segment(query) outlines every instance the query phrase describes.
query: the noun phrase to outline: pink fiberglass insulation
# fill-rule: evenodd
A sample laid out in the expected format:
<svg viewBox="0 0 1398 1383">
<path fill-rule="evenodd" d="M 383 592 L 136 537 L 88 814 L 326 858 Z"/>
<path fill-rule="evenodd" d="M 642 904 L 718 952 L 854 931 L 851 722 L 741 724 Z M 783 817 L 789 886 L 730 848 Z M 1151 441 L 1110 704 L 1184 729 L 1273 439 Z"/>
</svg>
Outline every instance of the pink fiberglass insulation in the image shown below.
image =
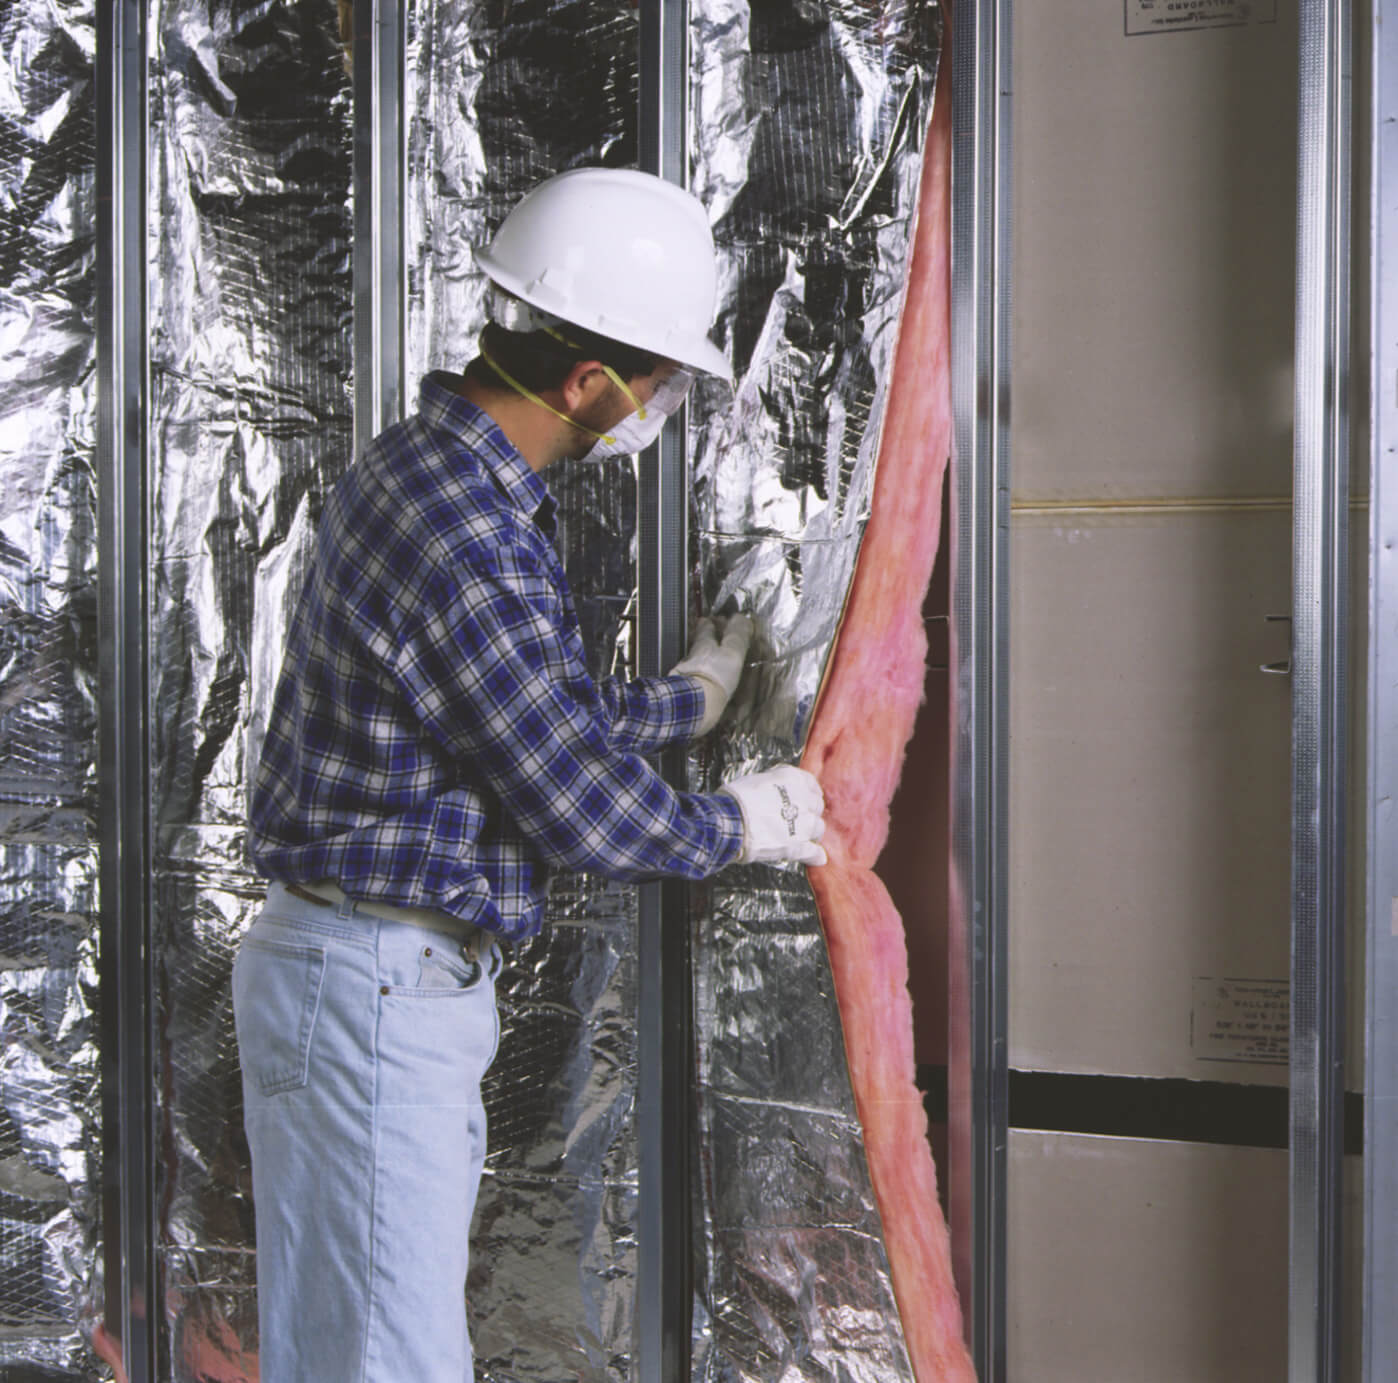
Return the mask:
<svg viewBox="0 0 1398 1383">
<path fill-rule="evenodd" d="M 918 1383 L 974 1383 L 974 1369 L 967 1352 L 921 1092 L 916 1086 L 906 943 L 901 919 L 873 868 L 888 835 L 889 809 L 923 692 L 927 645 L 921 610 L 937 549 L 942 488 L 951 445 L 949 283 L 950 134 L 949 63 L 943 63 L 925 149 L 916 228 L 877 468 L 873 503 L 843 621 L 802 762 L 820 779 L 826 797 L 828 865 L 809 873 L 827 940 L 853 1087 L 906 1343 Z"/>
</svg>

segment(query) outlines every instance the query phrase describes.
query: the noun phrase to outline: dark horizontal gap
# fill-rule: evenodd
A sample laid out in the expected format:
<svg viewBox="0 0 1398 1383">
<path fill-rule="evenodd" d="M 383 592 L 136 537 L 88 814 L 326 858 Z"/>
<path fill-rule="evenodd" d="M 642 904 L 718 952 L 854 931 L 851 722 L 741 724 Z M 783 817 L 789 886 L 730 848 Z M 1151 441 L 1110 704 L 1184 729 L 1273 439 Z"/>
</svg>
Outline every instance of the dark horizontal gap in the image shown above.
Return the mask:
<svg viewBox="0 0 1398 1383">
<path fill-rule="evenodd" d="M 1012 1070 L 1009 1074 L 1009 1123 L 1012 1128 L 1285 1149 L 1289 1141 L 1287 1087 L 1123 1076 L 1067 1074 Z M 947 1075 L 945 1066 L 920 1065 L 918 1079 L 930 1123 L 946 1123 L 948 1116 Z M 1346 1154 L 1362 1155 L 1364 1111 L 1361 1093 L 1344 1093 L 1344 1145 Z"/>
</svg>

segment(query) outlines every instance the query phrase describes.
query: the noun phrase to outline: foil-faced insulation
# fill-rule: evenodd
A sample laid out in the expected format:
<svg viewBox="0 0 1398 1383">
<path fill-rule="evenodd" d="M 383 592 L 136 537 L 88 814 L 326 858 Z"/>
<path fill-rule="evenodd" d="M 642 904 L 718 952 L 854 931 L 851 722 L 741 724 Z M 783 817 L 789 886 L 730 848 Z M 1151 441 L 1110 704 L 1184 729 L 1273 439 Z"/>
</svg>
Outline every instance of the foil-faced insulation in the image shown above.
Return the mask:
<svg viewBox="0 0 1398 1383">
<path fill-rule="evenodd" d="M 101 1106 L 97 1022 L 97 767 L 95 264 L 95 13 L 90 7 L 44 0 L 17 0 L 0 14 L 0 510 L 0 1377 L 82 1376 L 92 1363 L 82 1335 L 100 1307 Z"/>
<path fill-rule="evenodd" d="M 468 1292 L 478 1378 L 499 1383 L 552 1379 L 623 1380 L 633 1378 L 638 1173 L 636 1128 L 637 890 L 594 877 L 557 877 L 542 935 L 513 950 L 499 987 L 502 1024 L 500 1055 L 485 1088 L 490 1148 L 478 1205 Z M 638 62 L 637 12 L 620 0 L 568 0 L 501 7 L 456 3 L 419 7 L 411 13 L 407 80 L 409 124 L 406 247 L 408 381 L 435 367 L 459 371 L 471 357 L 484 316 L 482 286 L 470 248 L 486 242 L 510 206 L 544 177 L 576 165 L 635 163 Z M 559 504 L 559 542 L 595 673 L 629 670 L 634 650 L 636 476 L 629 462 L 584 467 L 562 463 L 545 477 Z"/>
<path fill-rule="evenodd" d="M 350 104 L 332 8 L 287 0 L 247 10 L 220 0 L 171 0 L 150 10 L 151 633 L 160 1174 L 161 1377 L 252 1377 L 256 1344 L 251 1212 L 228 987 L 233 952 L 262 895 L 243 858 L 245 796 L 320 500 L 350 454 Z M 720 327 L 741 374 L 737 399 L 701 392 L 695 400 L 698 606 L 742 602 L 763 631 L 743 718 L 703 765 L 730 773 L 795 756 L 837 623 L 863 523 L 935 48 L 929 10 L 749 12 L 698 7 L 694 32 L 695 187 L 714 215 L 725 281 Z M 7 798 L 3 1111 L 0 1195 L 18 1208 L 4 1230 L 6 1318 L 23 1360 L 63 1367 L 80 1356 L 72 1323 L 93 1301 L 96 1072 L 90 1024 L 94 902 L 90 290 L 91 142 L 72 139 L 93 41 L 61 8 L 18 7 L 3 22 L 15 60 L 11 205 L 21 209 L 3 285 L 11 339 L 5 463 L 25 501 L 5 506 L 4 596 L 14 625 L 3 669 Z M 698 1362 L 713 1377 L 900 1377 L 901 1357 L 810 894 L 798 874 L 752 870 L 717 881 L 700 954 L 701 1106 L 706 1138 Z M 503 997 L 502 1059 L 489 1095 L 493 1147 L 477 1223 L 471 1302 L 482 1379 L 630 1378 L 635 1320 L 635 891 L 594 880 L 560 879 L 544 937 L 515 951 Z M 408 17 L 407 379 L 469 359 L 482 311 L 470 250 L 535 181 L 576 163 L 635 162 L 637 20 L 629 5 L 588 3 L 421 8 Z M 600 672 L 628 661 L 634 585 L 635 476 L 625 463 L 552 473 L 568 569 Z M 807 1016 L 754 1042 L 757 1020 L 778 1010 Z M 65 152 L 57 161 L 32 156 L 41 135 Z M 49 255 L 36 282 L 29 243 Z"/>
<path fill-rule="evenodd" d="M 153 947 L 157 965 L 159 1215 L 157 1252 L 163 1303 L 156 1352 L 161 1379 L 255 1378 L 256 1325 L 252 1212 L 230 994 L 232 956 L 264 892 L 244 859 L 245 787 L 278 671 L 289 612 L 297 599 L 313 524 L 326 489 L 351 460 L 351 107 L 333 6 L 285 0 L 250 7 L 224 0 L 168 0 L 150 7 L 149 292 L 150 329 L 152 821 L 155 829 Z"/>
<path fill-rule="evenodd" d="M 714 217 L 723 283 L 719 327 L 741 376 L 736 396 L 702 385 L 695 399 L 696 610 L 740 604 L 757 615 L 760 635 L 734 730 L 695 761 L 707 781 L 797 756 L 845 600 L 866 517 L 940 41 L 935 5 L 886 5 L 882 10 L 696 5 L 693 32 L 694 187 Z M 703 1186 L 696 1375 L 716 1377 L 909 1377 L 852 1101 L 819 923 L 804 879 L 778 870 L 744 870 L 713 881 L 698 957 Z M 489 1099 L 493 1144 L 478 1217 L 469 1299 L 483 1378 L 630 1378 L 635 1289 L 635 905 L 631 890 L 565 879 L 540 942 L 517 953 L 504 996 L 505 1033 Z M 483 312 L 468 247 L 486 239 L 510 204 L 543 176 L 580 163 L 634 161 L 635 30 L 630 10 L 567 4 L 496 13 L 451 4 L 416 13 L 409 59 L 408 374 L 464 363 Z M 572 476 L 551 472 L 550 487 L 593 486 L 581 507 L 565 500 L 566 562 L 598 649 L 611 651 L 614 621 L 633 589 L 631 513 L 608 533 L 601 498 L 623 508 L 630 477 Z"/>
<path fill-rule="evenodd" d="M 739 376 L 733 398 L 706 382 L 692 408 L 697 547 L 693 584 L 703 608 L 745 608 L 755 615 L 758 634 L 735 716 L 690 762 L 696 786 L 798 757 L 843 611 L 868 512 L 912 239 L 923 140 L 931 110 L 942 36 L 940 12 L 931 0 L 753 6 L 734 0 L 694 0 L 693 189 L 708 205 L 720 251 L 719 327 Z M 820 921 L 802 875 L 750 866 L 718 875 L 697 924 L 696 973 L 702 1225 L 696 1269 L 695 1376 L 713 1380 L 911 1379 L 853 1102 Z"/>
</svg>

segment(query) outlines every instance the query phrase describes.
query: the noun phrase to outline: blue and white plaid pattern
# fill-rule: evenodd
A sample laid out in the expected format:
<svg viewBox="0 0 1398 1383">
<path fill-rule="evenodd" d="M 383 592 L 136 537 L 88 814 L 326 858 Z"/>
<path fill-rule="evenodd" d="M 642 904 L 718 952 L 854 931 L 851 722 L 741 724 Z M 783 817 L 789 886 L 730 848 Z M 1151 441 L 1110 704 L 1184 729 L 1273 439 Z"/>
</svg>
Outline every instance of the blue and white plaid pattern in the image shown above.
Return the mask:
<svg viewBox="0 0 1398 1383">
<path fill-rule="evenodd" d="M 335 487 L 320 523 L 312 568 L 290 634 L 251 801 L 251 851 L 257 869 L 280 882 L 336 881 L 353 898 L 444 910 L 514 940 L 539 930 L 551 867 L 590 871 L 626 881 L 658 876 L 705 877 L 738 856 L 742 838 L 741 810 L 729 796 L 676 793 L 641 756 L 689 739 L 703 716 L 703 691 L 688 677 L 595 682 L 589 674 L 569 590 L 553 541 L 553 502 L 544 484 L 487 416 L 454 391 L 449 376 L 424 380 L 418 414 L 384 432 Z"/>
</svg>

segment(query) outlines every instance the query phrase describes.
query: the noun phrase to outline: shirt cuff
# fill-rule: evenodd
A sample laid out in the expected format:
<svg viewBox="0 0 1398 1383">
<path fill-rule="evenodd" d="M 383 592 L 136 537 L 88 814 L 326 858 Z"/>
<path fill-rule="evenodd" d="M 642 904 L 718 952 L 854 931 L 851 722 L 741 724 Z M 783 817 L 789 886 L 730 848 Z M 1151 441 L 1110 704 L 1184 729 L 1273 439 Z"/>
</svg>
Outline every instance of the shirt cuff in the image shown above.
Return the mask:
<svg viewBox="0 0 1398 1383">
<path fill-rule="evenodd" d="M 664 680 L 672 691 L 677 739 L 686 743 L 695 738 L 704 719 L 707 708 L 707 696 L 703 682 L 699 678 L 686 674 L 670 674 Z"/>
<path fill-rule="evenodd" d="M 712 795 L 710 799 L 715 805 L 720 836 L 722 841 L 715 869 L 721 868 L 736 861 L 742 851 L 745 830 L 742 812 L 737 800 L 731 795 L 720 791 Z"/>
</svg>

